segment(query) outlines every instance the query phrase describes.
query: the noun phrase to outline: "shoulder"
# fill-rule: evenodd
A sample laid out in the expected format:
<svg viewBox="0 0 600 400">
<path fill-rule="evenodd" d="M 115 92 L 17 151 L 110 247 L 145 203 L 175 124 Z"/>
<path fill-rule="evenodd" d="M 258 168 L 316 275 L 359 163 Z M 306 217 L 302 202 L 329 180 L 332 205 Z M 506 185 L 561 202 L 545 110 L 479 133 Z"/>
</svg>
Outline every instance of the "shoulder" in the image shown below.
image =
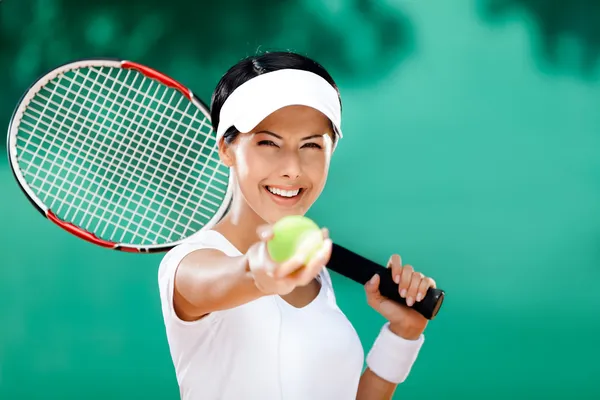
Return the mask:
<svg viewBox="0 0 600 400">
<path fill-rule="evenodd" d="M 200 241 L 196 242 L 189 242 L 180 244 L 165 254 L 160 263 L 158 271 L 159 286 L 165 285 L 170 281 L 174 279 L 175 273 L 182 260 L 196 251 L 208 248 L 206 244 Z"/>
<path fill-rule="evenodd" d="M 229 256 L 235 256 L 241 254 L 223 236 L 214 231 L 202 231 L 175 247 L 165 254 L 160 263 L 158 270 L 158 283 L 164 320 L 179 320 L 174 311 L 173 302 L 175 294 L 175 280 L 181 265 L 188 256 L 193 255 L 196 262 L 204 257 L 208 259 L 216 255 L 224 257 Z"/>
<path fill-rule="evenodd" d="M 187 240 L 172 249 L 163 257 L 159 266 L 159 285 L 163 279 L 170 279 L 184 258 L 191 254 L 202 250 L 206 250 L 206 254 L 209 255 L 214 252 L 218 252 L 228 256 L 233 256 L 240 255 L 239 251 L 226 239 L 222 235 L 215 231 L 208 230 L 199 232 L 194 235 Z"/>
</svg>

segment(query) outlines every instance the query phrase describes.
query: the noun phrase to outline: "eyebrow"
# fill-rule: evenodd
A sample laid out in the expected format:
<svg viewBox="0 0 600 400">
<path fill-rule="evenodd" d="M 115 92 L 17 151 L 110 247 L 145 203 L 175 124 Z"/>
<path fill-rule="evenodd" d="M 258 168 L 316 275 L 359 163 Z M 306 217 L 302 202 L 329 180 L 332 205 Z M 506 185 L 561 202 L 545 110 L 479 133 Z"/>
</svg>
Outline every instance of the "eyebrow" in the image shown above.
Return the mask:
<svg viewBox="0 0 600 400">
<path fill-rule="evenodd" d="M 261 133 L 270 135 L 275 137 L 281 140 L 283 140 L 283 137 L 273 132 L 267 130 L 263 130 L 255 133 Z M 325 133 L 321 134 L 316 134 L 305 137 L 300 140 L 308 140 L 310 139 L 322 137 Z"/>
</svg>

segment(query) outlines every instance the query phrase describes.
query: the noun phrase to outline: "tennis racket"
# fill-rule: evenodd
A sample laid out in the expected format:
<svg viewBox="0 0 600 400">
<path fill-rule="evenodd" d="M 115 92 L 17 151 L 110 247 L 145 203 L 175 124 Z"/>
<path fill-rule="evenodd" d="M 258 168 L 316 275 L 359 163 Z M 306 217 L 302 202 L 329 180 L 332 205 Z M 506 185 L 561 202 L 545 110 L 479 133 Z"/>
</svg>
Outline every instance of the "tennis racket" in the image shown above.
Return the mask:
<svg viewBox="0 0 600 400">
<path fill-rule="evenodd" d="M 201 231 L 212 228 L 225 214 L 232 199 L 232 183 L 229 170 L 220 160 L 207 106 L 181 83 L 149 67 L 128 61 L 91 59 L 73 62 L 54 69 L 36 81 L 27 91 L 17 106 L 10 122 L 8 138 L 8 154 L 12 171 L 24 194 L 42 215 L 69 233 L 96 245 L 115 250 L 139 253 L 165 252 Z M 376 273 L 381 274 L 381 294 L 405 305 L 389 270 L 336 244 L 328 268 L 363 285 Z M 430 288 L 425 299 L 411 307 L 430 319 L 434 318 L 444 300 L 444 291 Z"/>
</svg>

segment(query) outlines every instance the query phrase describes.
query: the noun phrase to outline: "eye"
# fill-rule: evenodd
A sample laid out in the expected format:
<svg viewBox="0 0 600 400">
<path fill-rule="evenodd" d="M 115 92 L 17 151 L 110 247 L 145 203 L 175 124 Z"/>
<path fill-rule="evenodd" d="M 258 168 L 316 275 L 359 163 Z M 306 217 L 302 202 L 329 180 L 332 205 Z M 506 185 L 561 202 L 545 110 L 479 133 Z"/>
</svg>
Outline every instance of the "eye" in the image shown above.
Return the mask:
<svg viewBox="0 0 600 400">
<path fill-rule="evenodd" d="M 263 141 L 259 141 L 258 144 L 260 146 L 271 146 L 278 147 L 273 141 L 269 140 L 261 140 Z"/>
<path fill-rule="evenodd" d="M 313 142 L 307 143 L 301 147 L 305 147 L 317 149 L 321 149 L 322 148 L 319 144 Z"/>
</svg>

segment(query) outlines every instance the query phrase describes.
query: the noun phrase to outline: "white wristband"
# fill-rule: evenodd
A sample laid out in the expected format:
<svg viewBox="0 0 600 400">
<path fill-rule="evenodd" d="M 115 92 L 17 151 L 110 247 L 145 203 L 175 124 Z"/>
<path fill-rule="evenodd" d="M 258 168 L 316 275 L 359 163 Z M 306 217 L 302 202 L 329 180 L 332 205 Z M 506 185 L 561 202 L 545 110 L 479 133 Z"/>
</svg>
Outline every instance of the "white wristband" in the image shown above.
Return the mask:
<svg viewBox="0 0 600 400">
<path fill-rule="evenodd" d="M 389 330 L 389 322 L 383 326 L 368 355 L 366 361 L 368 366 L 371 371 L 386 381 L 397 384 L 404 382 L 408 376 L 413 365 L 416 360 L 424 340 L 423 334 L 416 340 L 407 340 L 396 335 Z"/>
</svg>

